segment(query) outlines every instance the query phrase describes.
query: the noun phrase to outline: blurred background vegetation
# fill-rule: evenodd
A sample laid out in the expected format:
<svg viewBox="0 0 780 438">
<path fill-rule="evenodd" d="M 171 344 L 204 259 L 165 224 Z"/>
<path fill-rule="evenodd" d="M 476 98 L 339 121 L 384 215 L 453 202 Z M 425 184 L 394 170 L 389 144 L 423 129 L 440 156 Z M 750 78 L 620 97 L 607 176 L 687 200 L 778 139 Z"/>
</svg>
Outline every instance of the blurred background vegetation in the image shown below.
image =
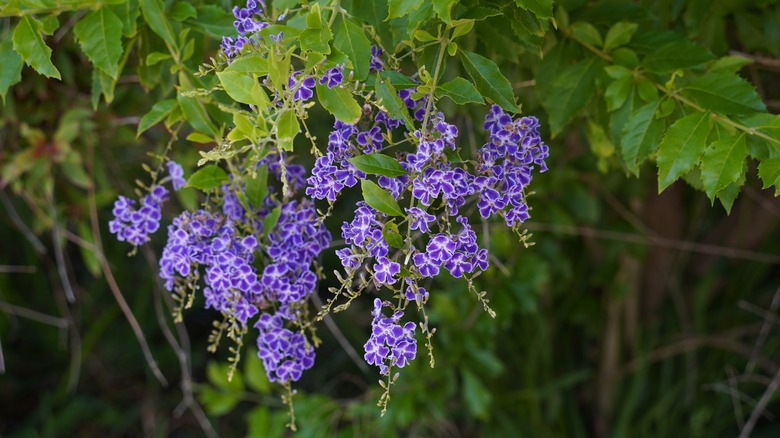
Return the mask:
<svg viewBox="0 0 780 438">
<path fill-rule="evenodd" d="M 438 329 L 433 341 L 437 365 L 431 370 L 423 349 L 395 386 L 387 415 L 379 418 L 377 373 L 354 362 L 344 341 L 360 352 L 370 327 L 369 300 L 361 300 L 319 328 L 323 343 L 314 366 L 296 386 L 295 411 L 300 436 L 695 436 L 737 436 L 749 421 L 756 437 L 780 436 L 780 403 L 775 392 L 780 361 L 780 338 L 776 335 L 780 302 L 780 201 L 755 177 L 755 163 L 749 164 L 747 181 L 730 214 L 681 180 L 659 195 L 654 167 L 643 166 L 639 177 L 629 176 L 613 153 L 595 148 L 586 123 L 595 107 L 550 139 L 550 171 L 534 179 L 530 229 L 535 246 L 525 249 L 501 223 L 482 223 L 481 243 L 490 247 L 492 269 L 479 279 L 498 315 L 492 320 L 461 283 L 444 279 L 431 284 L 430 318 Z M 4 99 L 0 121 L 0 161 L 4 180 L 0 197 L 0 364 L 0 436 L 199 436 L 214 431 L 223 436 L 283 436 L 288 418 L 277 388 L 266 381 L 250 346 L 236 379 L 226 382 L 226 346 L 213 355 L 205 351 L 214 314 L 197 302 L 179 327 L 170 322 L 170 300 L 155 278 L 156 257 L 164 244 L 162 232 L 134 256 L 106 230 L 115 196 L 132 193 L 135 179 L 146 179 L 141 163 L 150 163 L 171 143 L 174 156 L 192 170 L 199 152 L 214 145 L 188 142 L 158 126 L 135 138 L 140 118 L 159 100 L 173 96 L 176 80 L 165 61 L 152 64 L 145 55 L 165 45 L 139 18 L 119 80 L 98 90 L 98 102 L 88 63 L 69 30 L 85 11 L 64 7 L 53 14 L 59 22 L 47 40 L 63 81 L 44 78 L 26 67 Z M 555 2 L 572 16 L 591 20 L 602 32 L 611 24 L 603 12 L 641 9 L 653 19 L 646 25 L 675 31 L 722 55 L 736 52 L 754 61 L 739 71 L 755 85 L 771 113 L 780 111 L 780 6 L 777 1 L 729 2 L 671 0 L 658 2 Z M 473 49 L 497 61 L 513 83 L 524 112 L 538 115 L 545 130 L 548 118 L 535 85 L 540 56 L 512 33 L 496 32 L 504 22 L 487 20 L 479 23 Z M 193 55 L 185 65 L 191 70 L 218 50 L 218 36 L 231 27 L 230 1 L 198 1 L 195 17 L 180 11 L 175 26 L 192 29 Z M 480 145 L 485 106 L 443 107 L 460 128 L 463 149 Z M 167 209 L 167 220 L 197 200 L 184 189 Z M 331 232 L 352 215 L 350 198 L 338 203 Z M 314 131 L 326 132 L 332 120 L 324 114 L 309 123 Z M 339 261 L 329 252 L 322 260 L 326 273 L 335 270 Z M 565 37 L 548 28 L 541 46 Z M 5 17 L 0 22 L 5 38 L 16 18 Z"/>
</svg>

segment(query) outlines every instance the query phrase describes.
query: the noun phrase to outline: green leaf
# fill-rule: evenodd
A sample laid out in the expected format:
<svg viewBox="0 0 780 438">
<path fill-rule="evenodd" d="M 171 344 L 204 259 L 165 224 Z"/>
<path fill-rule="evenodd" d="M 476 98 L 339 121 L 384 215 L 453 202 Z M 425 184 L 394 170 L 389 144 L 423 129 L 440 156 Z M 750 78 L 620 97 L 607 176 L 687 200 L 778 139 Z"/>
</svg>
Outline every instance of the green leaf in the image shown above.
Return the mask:
<svg viewBox="0 0 780 438">
<path fill-rule="evenodd" d="M 141 12 L 139 7 L 138 0 L 128 0 L 112 7 L 112 9 L 117 17 L 119 17 L 122 22 L 122 32 L 125 37 L 129 38 L 135 36 L 137 29 L 137 19 Z"/>
<path fill-rule="evenodd" d="M 51 50 L 44 42 L 41 35 L 41 23 L 37 20 L 28 15 L 21 17 L 14 30 L 12 38 L 14 50 L 19 54 L 26 64 L 35 69 L 38 73 L 51 78 L 61 79 L 60 73 L 51 61 Z M 4 64 L 3 69 L 7 68 Z"/>
<path fill-rule="evenodd" d="M 607 88 L 604 95 L 607 105 L 607 110 L 611 112 L 621 107 L 625 102 L 632 88 L 633 82 L 632 77 L 623 77 L 612 82 Z"/>
<path fill-rule="evenodd" d="M 249 202 L 253 207 L 258 208 L 262 206 L 263 201 L 268 193 L 268 169 L 267 165 L 262 165 L 258 170 L 255 178 L 249 179 L 246 182 L 246 194 Z"/>
<path fill-rule="evenodd" d="M 155 65 L 164 60 L 171 59 L 171 55 L 167 53 L 159 52 L 150 52 L 146 57 L 145 62 L 147 66 L 151 66 Z"/>
<path fill-rule="evenodd" d="M 464 399 L 471 414 L 478 418 L 488 418 L 488 409 L 492 399 L 491 393 L 479 379 L 469 369 L 465 369 L 461 372 L 463 379 L 463 389 Z"/>
<path fill-rule="evenodd" d="M 765 189 L 774 186 L 775 188 L 775 197 L 780 193 L 780 157 L 776 157 L 763 160 L 758 164 L 758 172 L 759 176 L 763 182 L 763 188 Z"/>
<path fill-rule="evenodd" d="M 173 6 L 170 11 L 169 15 L 173 20 L 181 22 L 189 18 L 197 18 L 198 14 L 194 6 L 187 2 L 183 1 L 177 1 Z"/>
<path fill-rule="evenodd" d="M 552 16 L 552 12 L 553 0 L 515 0 L 516 5 L 522 8 L 530 11 L 536 15 L 540 19 L 544 19 L 548 18 Z"/>
<path fill-rule="evenodd" d="M 277 224 L 281 214 L 281 206 L 277 206 L 264 218 L 263 223 L 263 229 L 266 235 L 267 236 L 274 228 Z"/>
<path fill-rule="evenodd" d="M 512 86 L 508 79 L 502 75 L 497 65 L 491 60 L 475 53 L 465 51 L 461 51 L 461 60 L 465 69 L 472 79 L 478 91 L 483 95 L 499 105 L 506 110 L 516 113 L 520 112 L 520 108 L 515 104 Z"/>
<path fill-rule="evenodd" d="M 221 168 L 215 165 L 210 165 L 200 168 L 192 174 L 187 182 L 187 187 L 192 187 L 204 191 L 216 188 L 227 182 L 230 180 L 226 172 Z"/>
<path fill-rule="evenodd" d="M 383 237 L 389 246 L 400 249 L 403 248 L 404 240 L 399 231 L 398 227 L 392 219 L 384 225 L 382 229 L 382 233 Z"/>
<path fill-rule="evenodd" d="M 361 25 L 350 19 L 343 19 L 335 30 L 334 47 L 346 54 L 352 64 L 354 72 L 355 78 L 360 81 L 365 80 L 369 73 L 369 67 L 371 56 L 370 49 L 371 45 L 363 30 Z"/>
<path fill-rule="evenodd" d="M 603 46 L 604 42 L 600 33 L 596 27 L 589 23 L 580 21 L 572 24 L 571 29 L 575 36 L 582 41 L 598 48 Z"/>
<path fill-rule="evenodd" d="M 436 87 L 435 94 L 437 98 L 448 97 L 454 102 L 459 105 L 463 105 L 467 103 L 482 103 L 483 99 L 481 95 L 473 85 L 468 80 L 458 77 L 450 81 Z"/>
<path fill-rule="evenodd" d="M 416 10 L 423 4 L 423 0 L 388 0 L 388 16 L 385 21 L 395 18 L 399 18 L 404 16 Z"/>
<path fill-rule="evenodd" d="M 744 67 L 754 63 L 752 59 L 739 56 L 723 56 L 711 64 L 708 69 L 709 72 L 724 71 L 734 73 L 736 73 Z"/>
<path fill-rule="evenodd" d="M 361 180 L 361 186 L 363 197 L 367 204 L 376 210 L 391 216 L 403 216 L 403 213 L 400 207 L 391 194 L 386 191 L 372 181 L 364 179 L 365 180 Z"/>
<path fill-rule="evenodd" d="M 348 160 L 349 162 L 359 170 L 367 174 L 371 174 L 382 175 L 393 178 L 408 174 L 406 172 L 396 159 L 383 154 L 376 153 L 374 154 L 359 155 Z"/>
<path fill-rule="evenodd" d="M 706 109 L 724 114 L 748 114 L 754 112 L 765 112 L 765 106 L 751 84 L 735 74 L 724 72 L 717 72 L 702 76 L 684 87 L 684 93 Z"/>
<path fill-rule="evenodd" d="M 608 51 L 626 44 L 630 41 L 638 26 L 636 23 L 624 22 L 618 22 L 611 27 L 607 33 L 604 44 L 604 49 Z"/>
<path fill-rule="evenodd" d="M 727 213 L 729 215 L 733 204 L 741 191 L 740 188 L 744 184 L 745 180 L 744 175 L 741 180 L 730 184 L 725 188 L 716 194 L 716 196 L 720 201 Z"/>
<path fill-rule="evenodd" d="M 170 23 L 167 18 L 164 5 L 162 0 L 140 0 L 140 4 L 144 19 L 150 28 L 173 50 L 177 50 L 177 46 L 175 36 Z"/>
<path fill-rule="evenodd" d="M 670 126 L 659 145 L 656 159 L 659 171 L 659 193 L 661 192 L 698 163 L 706 146 L 707 137 L 711 127 L 709 114 L 705 112 L 696 112 L 680 119 Z"/>
<path fill-rule="evenodd" d="M 217 135 L 217 130 L 212 123 L 206 110 L 202 102 L 193 97 L 180 94 L 176 97 L 186 120 L 188 121 L 195 130 L 203 132 L 213 137 Z"/>
<path fill-rule="evenodd" d="M 715 195 L 730 184 L 738 181 L 744 176 L 745 160 L 747 154 L 745 136 L 745 132 L 717 140 L 710 145 L 705 152 L 701 164 L 702 179 L 707 196 L 714 202 Z"/>
<path fill-rule="evenodd" d="M 679 69 L 691 68 L 707 62 L 715 58 L 713 54 L 706 49 L 692 42 L 676 42 L 662 47 L 648 55 L 641 64 L 645 70 L 656 73 L 667 73 Z"/>
<path fill-rule="evenodd" d="M 74 27 L 74 33 L 80 46 L 92 63 L 114 79 L 118 78 L 118 63 L 123 50 L 121 42 L 123 23 L 109 8 L 100 8 L 81 19 Z"/>
<path fill-rule="evenodd" d="M 257 354 L 256 350 L 251 350 L 244 360 L 245 362 L 245 370 L 244 375 L 248 387 L 261 394 L 268 395 L 271 391 L 271 385 L 268 379 L 261 362 Z"/>
<path fill-rule="evenodd" d="M 263 112 L 270 104 L 268 97 L 256 78 L 247 74 L 234 71 L 223 71 L 216 73 L 226 93 L 237 102 L 254 105 Z"/>
<path fill-rule="evenodd" d="M 23 63 L 22 59 L 17 52 L 13 50 L 13 42 L 9 39 L 0 42 L 0 65 L 4 66 L 0 70 L 0 95 L 5 103 L 6 95 L 10 87 L 21 81 L 21 72 L 23 67 Z"/>
<path fill-rule="evenodd" d="M 410 118 L 406 107 L 402 100 L 398 96 L 394 87 L 389 80 L 381 80 L 377 79 L 375 90 L 377 97 L 381 100 L 381 104 L 385 112 L 390 115 L 391 118 L 404 121 L 407 127 L 415 126 Z"/>
<path fill-rule="evenodd" d="M 294 110 L 287 110 L 280 116 L 277 127 L 277 146 L 281 149 L 287 151 L 292 151 L 294 139 L 300 130 L 300 126 Z"/>
<path fill-rule="evenodd" d="M 257 54 L 253 54 L 240 57 L 232 61 L 230 65 L 225 70 L 225 71 L 255 74 L 259 76 L 265 76 L 268 72 L 268 61 Z"/>
<path fill-rule="evenodd" d="M 553 135 L 560 133 L 576 114 L 586 106 L 594 94 L 594 80 L 601 63 L 593 56 L 565 70 L 555 78 L 549 93 L 543 97 L 542 102 L 550 116 L 550 128 Z"/>
<path fill-rule="evenodd" d="M 432 5 L 435 12 L 445 23 L 449 23 L 451 20 L 451 12 L 452 8 L 459 0 L 432 0 Z"/>
<path fill-rule="evenodd" d="M 205 5 L 196 6 L 198 14 L 197 19 L 188 19 L 187 25 L 196 30 L 212 37 L 218 39 L 225 35 L 230 35 L 234 33 L 235 29 L 233 25 L 234 16 L 224 8 L 209 4 Z"/>
<path fill-rule="evenodd" d="M 392 70 L 385 70 L 380 73 L 380 77 L 385 80 L 389 80 L 393 86 L 397 89 L 415 88 L 420 85 L 409 77 L 399 72 Z M 372 77 L 368 79 L 374 79 Z"/>
<path fill-rule="evenodd" d="M 635 175 L 639 174 L 638 166 L 654 149 L 662 133 L 664 127 L 662 121 L 655 119 L 654 115 L 660 101 L 654 101 L 643 106 L 635 111 L 628 119 L 623 130 L 623 134 L 620 143 L 623 160 L 629 171 Z"/>
<path fill-rule="evenodd" d="M 137 131 L 137 137 L 140 137 L 141 134 L 153 126 L 163 121 L 178 103 L 175 99 L 168 99 L 156 103 L 149 112 L 142 117 L 139 123 Z"/>
<path fill-rule="evenodd" d="M 329 88 L 325 85 L 320 85 L 319 82 L 316 86 L 317 95 L 320 102 L 325 109 L 339 120 L 354 125 L 359 121 L 362 114 L 362 109 L 349 90 L 340 86 Z"/>
</svg>

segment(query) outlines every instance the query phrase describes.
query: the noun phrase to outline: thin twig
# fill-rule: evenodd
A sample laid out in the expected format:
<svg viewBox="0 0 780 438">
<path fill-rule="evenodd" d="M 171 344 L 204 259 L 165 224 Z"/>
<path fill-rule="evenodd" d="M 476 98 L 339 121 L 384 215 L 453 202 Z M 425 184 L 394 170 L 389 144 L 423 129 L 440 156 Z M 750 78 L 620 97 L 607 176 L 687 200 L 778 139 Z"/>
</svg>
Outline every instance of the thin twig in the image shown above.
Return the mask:
<svg viewBox="0 0 780 438">
<path fill-rule="evenodd" d="M 0 340 L 0 374 L 4 374 L 5 372 L 5 365 L 3 351 L 1 337 Z"/>
<path fill-rule="evenodd" d="M 368 374 L 370 370 L 363 359 L 359 356 L 357 352 L 338 327 L 331 317 L 330 313 L 326 313 L 323 318 L 326 325 L 341 346 L 346 352 L 350 358 L 360 369 L 363 373 Z M 316 307 L 321 309 L 325 306 L 316 292 L 312 295 L 312 299 Z"/>
<path fill-rule="evenodd" d="M 764 346 L 766 339 L 769 334 L 771 323 L 780 324 L 780 318 L 777 318 L 774 314 L 780 306 L 780 288 L 779 286 L 774 295 L 770 304 L 770 308 L 768 312 L 752 304 L 742 300 L 737 305 L 744 310 L 747 310 L 757 314 L 764 319 L 761 330 L 754 346 L 753 353 L 757 354 L 760 349 Z M 745 367 L 745 372 L 749 373 L 753 371 L 755 365 L 752 358 Z"/>
<path fill-rule="evenodd" d="M 31 266 L 9 265 L 0 265 L 0 273 L 34 273 L 38 270 L 35 266 Z"/>
<path fill-rule="evenodd" d="M 69 325 L 65 319 L 56 317 L 23 307 L 17 306 L 4 301 L 0 301 L 0 310 L 1 310 L 7 313 L 22 317 L 44 324 L 63 329 L 68 327 Z"/>
<path fill-rule="evenodd" d="M 614 240 L 641 245 L 655 246 L 679 250 L 753 261 L 770 264 L 780 264 L 780 256 L 736 248 L 716 245 L 706 244 L 674 239 L 608 230 L 605 230 L 582 226 L 573 226 L 561 224 L 532 222 L 524 225 L 529 231 L 549 232 L 609 240 Z"/>
<path fill-rule="evenodd" d="M 44 254 L 47 252 L 46 248 L 20 217 L 4 190 L 0 190 L 0 198 L 11 221 L 17 228 L 33 246 L 35 250 L 38 254 Z"/>
<path fill-rule="evenodd" d="M 105 255 L 100 232 L 94 185 L 90 185 L 88 189 L 88 198 L 89 202 L 91 226 L 97 254 L 101 265 L 102 270 L 111 291 L 120 308 L 131 327 L 146 359 L 148 365 L 157 379 L 163 386 L 168 387 L 167 381 L 161 372 L 151 352 L 142 330 L 125 299 L 114 277 Z M 94 181 L 94 147 L 90 145 L 88 169 Z"/>
<path fill-rule="evenodd" d="M 60 231 L 60 227 L 56 210 L 56 202 L 52 191 L 49 195 L 49 208 L 52 221 L 52 243 L 54 250 L 57 270 L 66 298 L 69 303 L 75 303 L 75 295 L 72 288 L 65 264 L 65 262 L 61 240 Z"/>
<path fill-rule="evenodd" d="M 774 395 L 780 385 L 780 369 L 778 369 L 771 381 L 756 405 L 744 427 L 740 432 L 739 438 L 745 438 L 749 437 L 759 418 L 763 412 L 770 400 Z"/>
</svg>

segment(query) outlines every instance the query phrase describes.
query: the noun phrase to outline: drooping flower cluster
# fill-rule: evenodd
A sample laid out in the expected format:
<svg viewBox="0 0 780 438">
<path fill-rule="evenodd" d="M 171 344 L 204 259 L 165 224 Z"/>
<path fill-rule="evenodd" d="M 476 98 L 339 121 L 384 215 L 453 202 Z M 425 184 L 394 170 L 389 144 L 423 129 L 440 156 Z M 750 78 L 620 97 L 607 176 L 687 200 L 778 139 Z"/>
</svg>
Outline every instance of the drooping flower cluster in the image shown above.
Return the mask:
<svg viewBox="0 0 780 438">
<path fill-rule="evenodd" d="M 258 43 L 255 34 L 268 26 L 265 10 L 266 6 L 263 0 L 248 0 L 245 8 L 233 7 L 233 14 L 235 18 L 234 26 L 238 34 L 238 37 L 223 36 L 221 46 L 224 52 L 230 60 L 240 53 L 247 44 L 254 43 Z"/>
<path fill-rule="evenodd" d="M 398 324 L 403 316 L 403 311 L 397 311 L 390 317 L 386 317 L 382 314 L 383 302 L 377 297 L 374 301 L 372 328 L 371 335 L 364 346 L 365 353 L 364 357 L 367 363 L 379 366 L 381 375 L 388 375 L 391 366 L 402 368 L 416 358 L 417 343 L 414 336 L 416 328 L 414 322 L 407 322 L 403 325 Z"/>
</svg>

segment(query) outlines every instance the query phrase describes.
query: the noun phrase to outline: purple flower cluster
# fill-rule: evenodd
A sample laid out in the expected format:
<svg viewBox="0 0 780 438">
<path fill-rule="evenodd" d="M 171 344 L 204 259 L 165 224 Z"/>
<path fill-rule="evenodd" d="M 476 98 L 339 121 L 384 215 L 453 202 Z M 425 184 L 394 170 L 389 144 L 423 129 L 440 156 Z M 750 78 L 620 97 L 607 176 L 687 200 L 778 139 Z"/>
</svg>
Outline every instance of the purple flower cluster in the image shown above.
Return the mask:
<svg viewBox="0 0 780 438">
<path fill-rule="evenodd" d="M 317 199 L 327 199 L 331 201 L 335 201 L 338 193 L 345 187 L 352 187 L 358 182 L 358 178 L 365 178 L 365 174 L 359 171 L 347 160 L 357 152 L 351 138 L 359 131 L 352 125 L 336 120 L 333 131 L 329 135 L 328 147 L 326 154 L 317 158 L 312 172 L 312 176 L 308 178 L 308 186 L 305 193 Z"/>
<path fill-rule="evenodd" d="M 261 332 L 257 339 L 258 355 L 262 359 L 269 381 L 274 382 L 287 382 L 299 380 L 303 372 L 313 366 L 316 354 L 313 345 L 309 344 L 305 337 L 302 333 L 295 333 L 284 326 L 284 319 L 280 313 L 273 315 L 264 312 L 254 326 Z"/>
<path fill-rule="evenodd" d="M 177 191 L 186 185 L 186 181 L 183 176 L 184 176 L 184 172 L 182 166 L 173 160 L 166 162 L 166 164 L 173 189 Z"/>
<path fill-rule="evenodd" d="M 235 19 L 234 26 L 238 34 L 235 38 L 227 36 L 223 36 L 221 46 L 229 60 L 239 54 L 248 43 L 257 43 L 257 38 L 253 35 L 270 25 L 263 19 L 266 19 L 265 12 L 266 7 L 263 0 L 247 0 L 246 8 L 233 7 L 233 14 Z"/>
<path fill-rule="evenodd" d="M 139 246 L 149 241 L 149 235 L 159 230 L 161 215 L 161 206 L 168 198 L 168 190 L 161 186 L 154 186 L 149 194 L 144 197 L 139 208 L 135 208 L 136 201 L 120 195 L 114 204 L 113 213 L 114 219 L 109 222 L 109 231 L 116 235 L 118 241 L 126 241 L 135 246 Z"/>
<path fill-rule="evenodd" d="M 397 311 L 390 317 L 386 317 L 382 314 L 383 302 L 378 298 L 374 300 L 372 332 L 370 337 L 364 346 L 365 353 L 364 357 L 367 363 L 379 366 L 381 375 L 388 375 L 390 366 L 402 368 L 416 358 L 417 343 L 414 337 L 416 327 L 414 323 L 410 321 L 401 326 L 399 322 L 403 315 L 403 311 Z"/>
</svg>

